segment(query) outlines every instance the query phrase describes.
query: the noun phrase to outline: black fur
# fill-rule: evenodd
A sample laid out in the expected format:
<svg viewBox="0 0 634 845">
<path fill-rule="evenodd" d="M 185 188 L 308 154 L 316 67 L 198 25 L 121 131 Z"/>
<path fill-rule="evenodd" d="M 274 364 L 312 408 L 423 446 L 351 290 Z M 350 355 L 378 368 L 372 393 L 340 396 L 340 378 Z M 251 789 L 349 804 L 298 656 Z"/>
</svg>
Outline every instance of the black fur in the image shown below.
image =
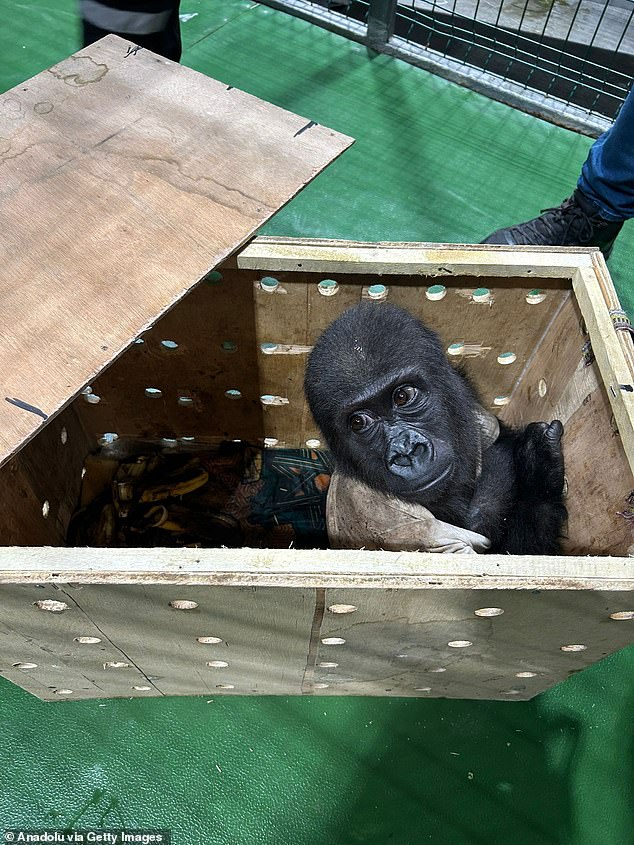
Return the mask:
<svg viewBox="0 0 634 845">
<path fill-rule="evenodd" d="M 566 512 L 563 502 L 563 458 L 561 450 L 562 423 L 534 423 L 519 432 L 502 425 L 498 441 L 484 452 L 481 472 L 478 478 L 479 434 L 476 397 L 467 379 L 449 364 L 437 335 L 404 310 L 385 303 L 363 303 L 347 310 L 324 331 L 309 358 L 304 387 L 312 413 L 343 473 L 359 479 L 375 489 L 427 507 L 437 518 L 482 533 L 492 541 L 491 552 L 522 554 L 557 554 Z"/>
</svg>

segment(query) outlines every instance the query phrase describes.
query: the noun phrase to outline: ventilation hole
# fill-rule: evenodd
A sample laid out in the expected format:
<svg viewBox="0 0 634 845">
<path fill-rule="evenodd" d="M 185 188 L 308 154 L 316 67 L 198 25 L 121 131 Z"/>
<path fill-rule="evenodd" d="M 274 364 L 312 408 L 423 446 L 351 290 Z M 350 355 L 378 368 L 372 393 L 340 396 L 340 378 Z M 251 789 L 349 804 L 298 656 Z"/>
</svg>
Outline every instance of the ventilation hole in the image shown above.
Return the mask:
<svg viewBox="0 0 634 845">
<path fill-rule="evenodd" d="M 375 284 L 368 287 L 368 295 L 371 299 L 380 300 L 385 299 L 388 294 L 388 290 L 386 286 L 382 284 Z"/>
<path fill-rule="evenodd" d="M 174 350 L 178 348 L 179 344 L 176 342 L 172 340 L 161 340 L 160 342 L 162 347 L 169 350 Z"/>
<path fill-rule="evenodd" d="M 473 643 L 467 640 L 456 640 L 448 642 L 448 646 L 454 648 L 463 648 L 471 646 Z"/>
<path fill-rule="evenodd" d="M 96 637 L 92 636 L 79 636 L 74 638 L 74 642 L 82 644 L 97 644 L 102 642 L 101 638 Z"/>
<path fill-rule="evenodd" d="M 515 676 L 519 678 L 529 678 L 536 677 L 537 673 L 529 671 L 522 671 L 515 674 Z"/>
<path fill-rule="evenodd" d="M 116 432 L 106 432 L 102 434 L 98 441 L 100 445 L 105 446 L 113 444 L 114 442 L 118 440 L 119 436 Z"/>
<path fill-rule="evenodd" d="M 318 439 L 309 439 L 305 441 L 305 445 L 310 449 L 316 449 L 320 447 L 321 443 L 322 442 Z"/>
<path fill-rule="evenodd" d="M 431 692 L 432 687 L 418 687 L 413 689 L 416 691 L 423 692 Z"/>
<path fill-rule="evenodd" d="M 225 668 L 229 666 L 228 662 L 220 660 L 214 660 L 212 661 L 207 661 L 206 665 L 211 668 Z"/>
<path fill-rule="evenodd" d="M 329 688 L 329 684 L 325 683 L 314 683 L 313 686 L 314 689 L 324 689 Z"/>
<path fill-rule="evenodd" d="M 54 690 L 54 693 L 58 695 L 69 695 L 73 694 L 73 690 L 63 688 L 65 689 L 58 689 Z"/>
<path fill-rule="evenodd" d="M 447 293 L 447 288 L 443 285 L 438 284 L 430 287 L 426 291 L 426 296 L 428 300 L 435 301 L 440 301 L 445 297 Z"/>
<path fill-rule="evenodd" d="M 330 646 L 331 645 L 341 645 L 346 642 L 344 638 L 338 637 L 326 637 L 321 640 L 322 644 Z"/>
<path fill-rule="evenodd" d="M 328 607 L 328 611 L 334 614 L 346 614 L 355 612 L 358 609 L 357 606 L 344 604 L 334 604 Z"/>
<path fill-rule="evenodd" d="M 162 437 L 161 442 L 162 446 L 169 448 L 174 448 L 178 445 L 178 441 L 176 438 Z"/>
<path fill-rule="evenodd" d="M 526 302 L 529 304 L 538 304 L 545 300 L 546 296 L 546 293 L 539 289 L 532 289 L 526 296 Z"/>
<path fill-rule="evenodd" d="M 224 340 L 221 345 L 222 350 L 228 353 L 232 353 L 236 352 L 237 348 L 237 344 L 235 342 L 228 340 Z"/>
<path fill-rule="evenodd" d="M 474 615 L 481 617 L 493 617 L 502 615 L 505 611 L 501 608 L 497 607 L 485 607 L 474 610 Z"/>
<path fill-rule="evenodd" d="M 230 441 L 233 443 L 242 443 L 243 441 L 239 438 L 235 438 Z"/>
<path fill-rule="evenodd" d="M 101 397 L 91 392 L 92 393 L 86 393 L 82 394 L 84 401 L 90 404 L 99 404 L 101 401 Z"/>
<path fill-rule="evenodd" d="M 236 389 L 229 389 L 225 391 L 225 396 L 230 399 L 235 400 L 242 398 L 242 394 L 240 390 Z"/>
<path fill-rule="evenodd" d="M 142 686 L 138 685 L 140 686 L 133 686 L 132 689 L 138 691 L 151 691 L 152 687 L 148 686 Z"/>
<path fill-rule="evenodd" d="M 205 636 L 201 637 L 197 637 L 196 640 L 199 644 L 219 644 L 223 642 L 221 638 L 213 636 Z"/>
<path fill-rule="evenodd" d="M 81 473 L 81 478 L 82 480 L 85 476 L 87 471 L 85 467 L 83 467 Z"/>
<path fill-rule="evenodd" d="M 147 398 L 153 399 L 157 399 L 162 397 L 162 390 L 157 388 L 151 387 L 146 387 L 144 391 Z"/>
<path fill-rule="evenodd" d="M 174 609 L 179 610 L 193 610 L 199 607 L 198 602 L 187 600 L 174 600 L 169 602 L 169 606 Z"/>
<path fill-rule="evenodd" d="M 192 397 L 183 395 L 178 397 L 178 404 L 184 407 L 190 407 L 194 405 L 194 400 Z"/>
<path fill-rule="evenodd" d="M 28 662 L 17 662 L 12 664 L 13 667 L 24 670 L 29 670 L 37 668 L 37 664 Z"/>
<path fill-rule="evenodd" d="M 267 448 L 275 447 L 279 442 L 280 441 L 276 438 L 272 437 L 265 437 L 264 440 L 264 446 Z"/>
<path fill-rule="evenodd" d="M 498 396 L 494 398 L 493 402 L 495 406 L 503 406 L 509 403 L 510 399 L 510 396 Z"/>
<path fill-rule="evenodd" d="M 500 694 L 505 695 L 513 696 L 522 694 L 522 690 L 514 689 L 510 689 L 506 690 L 500 690 Z"/>
<path fill-rule="evenodd" d="M 323 661 L 316 664 L 320 668 L 338 668 L 339 664 L 337 662 Z"/>
<path fill-rule="evenodd" d="M 42 514 L 45 519 L 49 517 L 50 511 L 50 504 L 48 500 L 45 500 L 42 506 Z"/>
<path fill-rule="evenodd" d="M 131 668 L 131 664 L 126 662 L 120 661 L 109 661 L 103 663 L 103 669 L 116 669 Z"/>
<path fill-rule="evenodd" d="M 144 344 L 145 340 L 141 338 L 137 338 L 134 342 L 135 345 L 140 345 Z"/>
<path fill-rule="evenodd" d="M 216 270 L 213 270 L 206 276 L 204 280 L 207 284 L 211 285 L 215 285 L 220 283 L 223 279 L 222 273 Z"/>
<path fill-rule="evenodd" d="M 268 343 L 262 343 L 260 346 L 261 351 L 265 354 L 272 354 L 276 352 L 278 348 L 278 344 L 274 343 L 266 342 Z"/>
<path fill-rule="evenodd" d="M 427 670 L 428 672 L 433 673 L 443 673 L 447 671 L 448 670 L 444 667 L 434 667 L 436 668 L 431 668 Z"/>
<path fill-rule="evenodd" d="M 235 685 L 231 684 L 217 684 L 216 687 L 218 689 L 225 689 L 229 690 L 231 689 L 235 689 Z"/>
<path fill-rule="evenodd" d="M 471 296 L 472 300 L 478 303 L 486 303 L 490 302 L 491 298 L 491 291 L 486 288 L 479 288 L 474 290 Z"/>
<path fill-rule="evenodd" d="M 538 393 L 541 399 L 545 397 L 548 389 L 546 381 L 543 378 L 539 380 L 538 387 Z"/>
<path fill-rule="evenodd" d="M 179 438 L 179 441 L 184 443 L 188 443 L 193 442 L 196 440 L 195 436 L 187 435 L 189 436 L 183 436 Z"/>
<path fill-rule="evenodd" d="M 447 353 L 454 356 L 461 355 L 464 351 L 465 347 L 464 343 L 460 342 L 456 342 L 451 344 L 447 349 Z"/>
<path fill-rule="evenodd" d="M 260 400 L 263 405 L 273 405 L 277 406 L 290 404 L 288 398 L 280 396 L 269 394 L 264 394 L 260 396 Z"/>
<path fill-rule="evenodd" d="M 630 620 L 634 619 L 634 611 L 620 611 L 609 614 L 610 619 L 619 621 L 624 620 Z"/>
<path fill-rule="evenodd" d="M 339 288 L 338 284 L 335 280 L 329 279 L 324 279 L 318 283 L 318 290 L 321 295 L 326 296 L 332 296 L 337 293 Z"/>
<path fill-rule="evenodd" d="M 498 363 L 502 365 L 507 365 L 511 364 L 515 362 L 517 358 L 516 354 L 513 352 L 505 352 L 500 354 L 497 358 Z"/>
<path fill-rule="evenodd" d="M 51 612 L 62 612 L 68 609 L 67 603 L 61 601 L 46 599 L 48 600 L 40 600 L 34 603 L 34 606 L 41 610 Z"/>
<path fill-rule="evenodd" d="M 267 276 L 262 278 L 259 283 L 260 288 L 265 291 L 271 293 L 278 289 L 279 285 L 279 282 L 276 278 Z"/>
<path fill-rule="evenodd" d="M 562 645 L 559 649 L 565 652 L 579 652 L 587 649 L 587 646 L 583 644 L 570 644 L 566 645 Z"/>
<path fill-rule="evenodd" d="M 68 437 L 67 428 L 63 427 L 60 432 L 60 440 L 62 445 L 66 445 L 68 441 Z"/>
</svg>

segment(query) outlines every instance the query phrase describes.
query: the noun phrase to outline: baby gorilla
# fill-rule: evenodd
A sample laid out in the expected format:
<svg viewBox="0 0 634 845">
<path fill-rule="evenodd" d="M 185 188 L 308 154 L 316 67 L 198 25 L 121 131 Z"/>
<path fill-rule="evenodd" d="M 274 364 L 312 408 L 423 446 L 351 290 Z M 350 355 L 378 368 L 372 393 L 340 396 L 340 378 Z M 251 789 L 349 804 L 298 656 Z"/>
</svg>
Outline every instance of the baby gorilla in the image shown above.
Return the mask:
<svg viewBox="0 0 634 845">
<path fill-rule="evenodd" d="M 522 430 L 514 430 L 501 423 L 499 438 L 482 453 L 481 446 L 480 407 L 469 381 L 449 364 L 438 336 L 407 312 L 393 305 L 367 302 L 348 309 L 325 330 L 310 355 L 305 376 L 305 391 L 312 414 L 334 455 L 338 471 L 379 491 L 427 508 L 438 519 L 481 534 L 491 539 L 491 552 L 521 554 L 557 554 L 560 550 L 560 538 L 567 514 L 563 502 L 564 470 L 561 442 L 563 428 L 560 421 L 532 423 Z"/>
</svg>

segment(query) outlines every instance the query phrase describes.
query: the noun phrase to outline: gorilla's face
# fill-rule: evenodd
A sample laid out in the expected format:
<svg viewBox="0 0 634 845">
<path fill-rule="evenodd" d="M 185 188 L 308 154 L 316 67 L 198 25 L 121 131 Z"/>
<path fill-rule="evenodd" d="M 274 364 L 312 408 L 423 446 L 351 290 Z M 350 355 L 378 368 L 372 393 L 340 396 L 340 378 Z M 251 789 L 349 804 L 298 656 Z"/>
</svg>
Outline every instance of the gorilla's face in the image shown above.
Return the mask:
<svg viewBox="0 0 634 845">
<path fill-rule="evenodd" d="M 475 418 L 475 400 L 468 386 L 448 362 L 437 336 L 408 313 L 389 304 L 363 303 L 345 312 L 326 329 L 311 354 L 306 371 L 305 390 L 314 417 L 335 456 L 339 469 L 376 489 L 428 506 L 440 500 L 457 481 L 473 477 L 478 446 Z"/>
</svg>

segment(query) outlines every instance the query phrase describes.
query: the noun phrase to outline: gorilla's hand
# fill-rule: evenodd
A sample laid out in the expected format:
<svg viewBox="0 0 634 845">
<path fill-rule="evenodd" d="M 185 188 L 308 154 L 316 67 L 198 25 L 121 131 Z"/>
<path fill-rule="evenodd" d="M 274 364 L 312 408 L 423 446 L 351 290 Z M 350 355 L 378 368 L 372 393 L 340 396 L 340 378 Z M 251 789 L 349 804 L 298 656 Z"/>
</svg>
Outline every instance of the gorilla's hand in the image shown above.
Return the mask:
<svg viewBox="0 0 634 845">
<path fill-rule="evenodd" d="M 515 449 L 515 463 L 517 483 L 523 497 L 528 498 L 547 499 L 561 496 L 564 485 L 564 464 L 561 440 L 563 433 L 563 425 L 558 419 L 549 424 L 545 422 L 532 423 L 527 426 Z"/>
</svg>

